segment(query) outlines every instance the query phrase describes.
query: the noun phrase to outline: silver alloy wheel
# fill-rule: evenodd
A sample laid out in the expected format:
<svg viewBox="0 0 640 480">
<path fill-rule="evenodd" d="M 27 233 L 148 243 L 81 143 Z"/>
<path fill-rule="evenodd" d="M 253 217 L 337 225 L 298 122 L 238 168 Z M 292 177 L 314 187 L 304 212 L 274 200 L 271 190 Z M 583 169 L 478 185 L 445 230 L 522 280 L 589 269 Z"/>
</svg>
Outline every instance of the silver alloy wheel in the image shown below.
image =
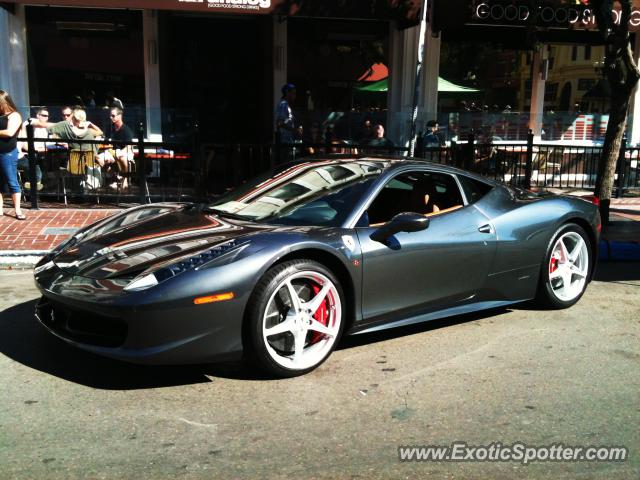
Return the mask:
<svg viewBox="0 0 640 480">
<path fill-rule="evenodd" d="M 566 302 L 571 301 L 578 297 L 583 291 L 585 287 L 589 270 L 589 254 L 588 247 L 583 237 L 578 233 L 571 231 L 560 236 L 556 241 L 552 251 L 548 267 L 549 275 L 549 282 L 553 293 L 558 299 Z"/>
<path fill-rule="evenodd" d="M 319 364 L 330 352 L 338 336 L 342 319 L 342 308 L 338 290 L 331 280 L 323 274 L 313 271 L 302 271 L 290 275 L 281 282 L 269 298 L 262 322 L 262 332 L 264 344 L 269 355 L 280 366 L 294 370 L 304 370 Z"/>
</svg>

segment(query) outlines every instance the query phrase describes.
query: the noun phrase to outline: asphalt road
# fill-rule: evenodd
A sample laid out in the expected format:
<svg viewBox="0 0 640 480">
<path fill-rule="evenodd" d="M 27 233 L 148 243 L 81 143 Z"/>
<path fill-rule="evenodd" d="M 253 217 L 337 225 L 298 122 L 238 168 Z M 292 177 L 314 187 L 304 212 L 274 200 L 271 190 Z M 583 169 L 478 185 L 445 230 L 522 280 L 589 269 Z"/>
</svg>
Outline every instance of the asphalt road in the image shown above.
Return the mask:
<svg viewBox="0 0 640 480">
<path fill-rule="evenodd" d="M 560 312 L 540 311 L 527 305 L 346 340 L 319 370 L 302 378 L 271 381 L 240 365 L 157 368 L 131 366 L 77 351 L 46 333 L 31 316 L 37 294 L 29 272 L 1 272 L 0 282 L 0 478 L 69 479 L 260 478 L 517 478 L 626 479 L 640 478 L 640 263 L 601 264 L 598 276 L 578 305 Z M 459 440 L 475 445 L 521 441 L 535 447 L 560 442 L 566 445 L 628 446 L 631 458 L 621 463 L 486 463 L 398 462 L 398 445 L 446 445 Z"/>
</svg>

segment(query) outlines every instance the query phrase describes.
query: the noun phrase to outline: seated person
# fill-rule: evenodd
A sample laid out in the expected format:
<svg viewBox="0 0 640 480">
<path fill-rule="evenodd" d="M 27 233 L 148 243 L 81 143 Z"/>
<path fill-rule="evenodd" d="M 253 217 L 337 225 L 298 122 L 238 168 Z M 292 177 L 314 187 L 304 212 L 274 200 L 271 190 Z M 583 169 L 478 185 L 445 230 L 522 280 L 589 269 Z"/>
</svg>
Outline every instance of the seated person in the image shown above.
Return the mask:
<svg viewBox="0 0 640 480">
<path fill-rule="evenodd" d="M 78 143 L 81 141 L 90 141 L 95 140 L 97 135 L 102 135 L 102 131 L 92 123 L 87 121 L 85 109 L 75 108 L 72 112 L 70 121 L 64 120 L 54 124 L 50 124 L 47 128 L 48 132 L 57 138 L 65 140 L 70 150 L 79 150 L 85 152 L 93 152 L 94 159 L 97 151 L 97 145 L 93 143 Z M 87 169 L 87 175 L 84 182 L 85 187 L 96 188 L 100 186 L 101 182 L 101 175 L 95 175 L 95 169 Z M 71 169 L 71 164 L 66 167 Z"/>
<path fill-rule="evenodd" d="M 395 147 L 394 142 L 389 139 L 385 137 L 385 131 L 384 127 L 380 124 L 376 124 L 373 128 L 373 137 L 368 141 L 367 145 L 374 147 L 383 147 L 378 149 L 371 149 L 370 152 L 374 154 L 393 154 L 393 147 Z"/>
<path fill-rule="evenodd" d="M 20 137 L 27 138 L 27 132 L 26 128 L 29 123 L 34 124 L 34 139 L 46 139 L 50 137 L 46 127 L 36 126 L 48 122 L 49 114 L 48 109 L 43 107 L 38 109 L 36 114 L 36 118 L 31 118 L 23 123 Z M 42 178 L 42 172 L 41 167 L 49 142 L 37 141 L 34 144 L 35 151 L 37 190 L 43 189 Z M 18 165 L 18 169 L 22 170 L 27 173 L 27 178 L 29 174 L 28 141 L 20 141 L 18 147 L 19 156 Z M 24 184 L 25 189 L 31 189 L 31 183 L 27 180 Z"/>
<path fill-rule="evenodd" d="M 109 169 L 111 165 L 117 164 L 119 172 L 129 172 L 129 166 L 134 160 L 132 145 L 124 142 L 132 142 L 133 138 L 133 132 L 123 121 L 123 110 L 117 106 L 110 109 L 110 116 L 111 124 L 106 135 L 113 147 L 106 150 L 97 156 L 96 161 L 101 167 Z M 129 185 L 125 176 L 122 182 L 122 188 L 125 188 Z M 109 186 L 117 189 L 117 183 L 113 183 Z"/>
<path fill-rule="evenodd" d="M 83 144 L 73 141 L 95 140 L 96 136 L 101 136 L 103 133 L 99 128 L 87 120 L 85 109 L 77 108 L 72 111 L 71 122 L 65 120 L 54 124 L 47 124 L 48 133 L 58 138 L 68 140 L 69 149 L 74 150 L 91 151 L 96 152 L 98 147 L 94 144 Z"/>
</svg>

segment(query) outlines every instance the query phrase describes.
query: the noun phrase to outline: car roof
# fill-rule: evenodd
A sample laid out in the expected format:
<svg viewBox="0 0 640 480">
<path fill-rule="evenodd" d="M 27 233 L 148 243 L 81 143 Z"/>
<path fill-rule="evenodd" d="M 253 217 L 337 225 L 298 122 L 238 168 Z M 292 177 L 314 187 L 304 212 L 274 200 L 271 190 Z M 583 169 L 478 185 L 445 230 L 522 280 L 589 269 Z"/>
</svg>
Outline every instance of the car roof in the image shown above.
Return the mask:
<svg viewBox="0 0 640 480">
<path fill-rule="evenodd" d="M 383 171 L 390 172 L 397 170 L 403 170 L 407 167 L 411 167 L 422 168 L 427 167 L 433 170 L 453 174 L 462 174 L 492 185 L 496 185 L 499 183 L 490 179 L 468 171 L 451 166 L 429 161 L 424 159 L 409 157 L 392 157 L 381 155 L 377 155 L 359 154 L 355 155 L 351 154 L 335 154 L 333 155 L 325 155 L 314 157 L 301 158 L 299 162 L 307 162 L 311 163 L 320 162 L 331 162 L 337 165 L 349 162 L 359 162 L 376 163 Z"/>
</svg>

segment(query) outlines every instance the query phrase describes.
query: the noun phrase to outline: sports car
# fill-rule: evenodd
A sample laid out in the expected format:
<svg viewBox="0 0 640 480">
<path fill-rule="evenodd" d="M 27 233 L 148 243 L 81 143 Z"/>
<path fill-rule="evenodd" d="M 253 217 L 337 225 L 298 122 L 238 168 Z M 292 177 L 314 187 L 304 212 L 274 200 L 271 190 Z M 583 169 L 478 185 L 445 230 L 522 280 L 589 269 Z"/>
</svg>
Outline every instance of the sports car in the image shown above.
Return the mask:
<svg viewBox="0 0 640 480">
<path fill-rule="evenodd" d="M 532 192 L 506 186 L 462 170 L 422 161 L 353 156 L 306 160 L 281 166 L 209 203 L 161 203 L 134 207 L 80 230 L 41 260 L 35 268 L 35 281 L 42 294 L 35 316 L 51 333 L 80 348 L 119 360 L 147 364 L 205 363 L 247 357 L 272 375 L 286 377 L 308 373 L 326 360 L 343 334 L 353 335 L 536 299 L 543 307 L 566 308 L 579 301 L 593 275 L 601 222 L 596 206 L 579 198 Z"/>
</svg>

